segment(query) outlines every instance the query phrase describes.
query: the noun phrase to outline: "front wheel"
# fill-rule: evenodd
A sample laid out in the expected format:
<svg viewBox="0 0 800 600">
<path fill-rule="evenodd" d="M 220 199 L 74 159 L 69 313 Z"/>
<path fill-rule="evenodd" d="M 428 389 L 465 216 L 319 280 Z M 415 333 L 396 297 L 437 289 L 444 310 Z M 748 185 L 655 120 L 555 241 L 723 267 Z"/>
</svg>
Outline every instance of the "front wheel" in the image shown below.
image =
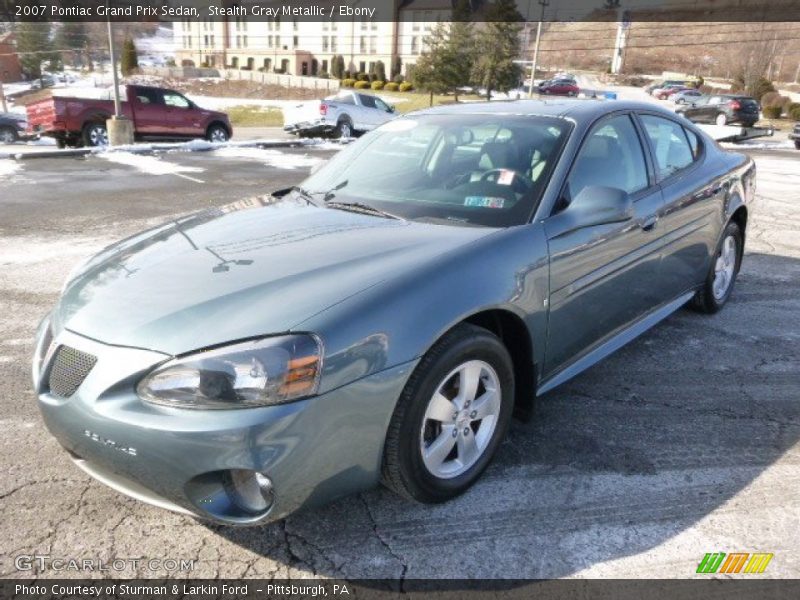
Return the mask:
<svg viewBox="0 0 800 600">
<path fill-rule="evenodd" d="M 105 123 L 97 122 L 86 124 L 83 130 L 83 141 L 86 146 L 97 147 L 108 145 L 108 135 Z"/>
<path fill-rule="evenodd" d="M 800 150 L 800 140 L 795 140 L 794 143 L 795 148 L 798 150 Z"/>
<path fill-rule="evenodd" d="M 513 409 L 514 381 L 511 357 L 499 338 L 487 330 L 471 325 L 462 324 L 450 331 L 426 353 L 411 376 L 399 399 L 387 433 L 382 470 L 384 484 L 401 495 L 417 501 L 431 503 L 446 501 L 464 492 L 474 483 L 488 465 L 507 430 Z"/>
<path fill-rule="evenodd" d="M 711 263 L 707 277 L 702 289 L 698 291 L 692 301 L 693 307 L 701 312 L 712 314 L 718 312 L 728 300 L 732 292 L 737 274 L 740 268 L 743 250 L 743 234 L 737 223 L 731 221 L 727 226 Z"/>
</svg>

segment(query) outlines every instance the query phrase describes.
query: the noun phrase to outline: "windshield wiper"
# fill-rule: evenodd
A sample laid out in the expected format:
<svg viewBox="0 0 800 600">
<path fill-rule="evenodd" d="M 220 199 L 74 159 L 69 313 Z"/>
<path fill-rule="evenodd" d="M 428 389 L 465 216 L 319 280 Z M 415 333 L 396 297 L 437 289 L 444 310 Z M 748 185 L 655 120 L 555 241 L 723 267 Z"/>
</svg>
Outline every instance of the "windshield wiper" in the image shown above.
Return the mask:
<svg viewBox="0 0 800 600">
<path fill-rule="evenodd" d="M 291 186 L 290 191 L 297 193 L 301 197 L 309 204 L 316 206 L 321 206 L 315 201 L 313 196 L 321 194 L 318 192 L 311 192 L 300 186 Z"/>
<path fill-rule="evenodd" d="M 327 201 L 326 206 L 330 208 L 365 214 L 371 214 L 387 218 L 399 220 L 403 220 L 401 217 L 366 204 L 358 202 L 347 202 Z"/>
</svg>

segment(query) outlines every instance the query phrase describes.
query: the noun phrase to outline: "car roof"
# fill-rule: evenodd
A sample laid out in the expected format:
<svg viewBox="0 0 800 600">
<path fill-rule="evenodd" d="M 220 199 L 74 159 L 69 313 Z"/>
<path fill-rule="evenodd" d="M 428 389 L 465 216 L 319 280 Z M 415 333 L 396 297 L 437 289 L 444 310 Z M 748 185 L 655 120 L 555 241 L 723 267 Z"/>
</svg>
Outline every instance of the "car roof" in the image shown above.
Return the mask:
<svg viewBox="0 0 800 600">
<path fill-rule="evenodd" d="M 661 113 L 675 118 L 675 113 L 652 103 L 636 101 L 563 98 L 542 100 L 527 99 L 506 101 L 472 102 L 437 106 L 408 113 L 409 115 L 438 114 L 460 114 L 464 115 L 487 114 L 499 114 L 569 118 L 579 121 L 592 121 L 605 114 L 620 110 L 637 110 Z"/>
</svg>

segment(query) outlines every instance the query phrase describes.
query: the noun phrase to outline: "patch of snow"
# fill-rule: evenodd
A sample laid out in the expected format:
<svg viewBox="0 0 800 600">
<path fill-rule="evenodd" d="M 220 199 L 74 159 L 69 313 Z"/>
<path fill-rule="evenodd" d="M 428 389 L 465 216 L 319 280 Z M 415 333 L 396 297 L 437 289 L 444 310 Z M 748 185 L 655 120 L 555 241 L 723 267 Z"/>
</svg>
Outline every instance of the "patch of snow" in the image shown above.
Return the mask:
<svg viewBox="0 0 800 600">
<path fill-rule="evenodd" d="M 186 96 L 200 107 L 209 110 L 224 110 L 231 107 L 240 106 L 257 106 L 265 109 L 274 108 L 281 109 L 294 106 L 303 101 L 293 100 L 261 99 L 255 98 L 242 98 L 220 97 L 205 96 L 193 94 L 187 94 Z"/>
<path fill-rule="evenodd" d="M 790 140 L 774 141 L 746 140 L 738 143 L 726 142 L 721 142 L 720 146 L 726 149 L 731 149 L 733 150 L 745 148 L 750 149 L 772 149 L 776 150 L 787 149 L 794 149 L 794 142 Z"/>
<path fill-rule="evenodd" d="M 293 154 L 282 152 L 275 150 L 250 147 L 243 147 L 227 146 L 214 151 L 214 155 L 229 158 L 238 158 L 262 162 L 267 166 L 283 169 L 310 168 L 320 163 L 323 159 L 306 155 Z"/>
<path fill-rule="evenodd" d="M 114 163 L 121 164 L 133 167 L 145 173 L 156 175 L 180 175 L 184 173 L 196 173 L 205 171 L 201 168 L 181 165 L 162 160 L 155 156 L 142 155 L 129 152 L 118 151 L 97 154 L 102 158 Z"/>
<path fill-rule="evenodd" d="M 13 175 L 15 173 L 21 168 L 20 164 L 14 160 L 8 159 L 0 159 L 0 180 L 2 180 Z"/>
</svg>

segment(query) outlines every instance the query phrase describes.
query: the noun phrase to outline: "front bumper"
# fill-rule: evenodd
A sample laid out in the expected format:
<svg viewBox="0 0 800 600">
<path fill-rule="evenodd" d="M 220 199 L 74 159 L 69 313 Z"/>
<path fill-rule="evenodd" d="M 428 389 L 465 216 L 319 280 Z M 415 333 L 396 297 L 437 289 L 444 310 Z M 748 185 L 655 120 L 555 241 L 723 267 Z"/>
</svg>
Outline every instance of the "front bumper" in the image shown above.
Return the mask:
<svg viewBox="0 0 800 600">
<path fill-rule="evenodd" d="M 108 486 L 145 502 L 220 523 L 237 525 L 256 524 L 280 518 L 297 510 L 326 503 L 335 498 L 372 487 L 378 482 L 385 433 L 396 402 L 416 361 L 371 375 L 316 397 L 282 405 L 238 410 L 191 410 L 149 405 L 139 400 L 134 387 L 144 374 L 168 358 L 165 354 L 145 350 L 106 345 L 65 330 L 58 335 L 51 348 L 66 345 L 96 356 L 98 361 L 75 393 L 68 400 L 51 395 L 41 383 L 38 390 L 39 404 L 46 425 L 80 468 Z M 229 498 L 221 475 L 231 469 L 253 470 L 268 476 L 273 484 L 274 493 L 272 506 L 262 514 L 242 513 Z"/>
</svg>

